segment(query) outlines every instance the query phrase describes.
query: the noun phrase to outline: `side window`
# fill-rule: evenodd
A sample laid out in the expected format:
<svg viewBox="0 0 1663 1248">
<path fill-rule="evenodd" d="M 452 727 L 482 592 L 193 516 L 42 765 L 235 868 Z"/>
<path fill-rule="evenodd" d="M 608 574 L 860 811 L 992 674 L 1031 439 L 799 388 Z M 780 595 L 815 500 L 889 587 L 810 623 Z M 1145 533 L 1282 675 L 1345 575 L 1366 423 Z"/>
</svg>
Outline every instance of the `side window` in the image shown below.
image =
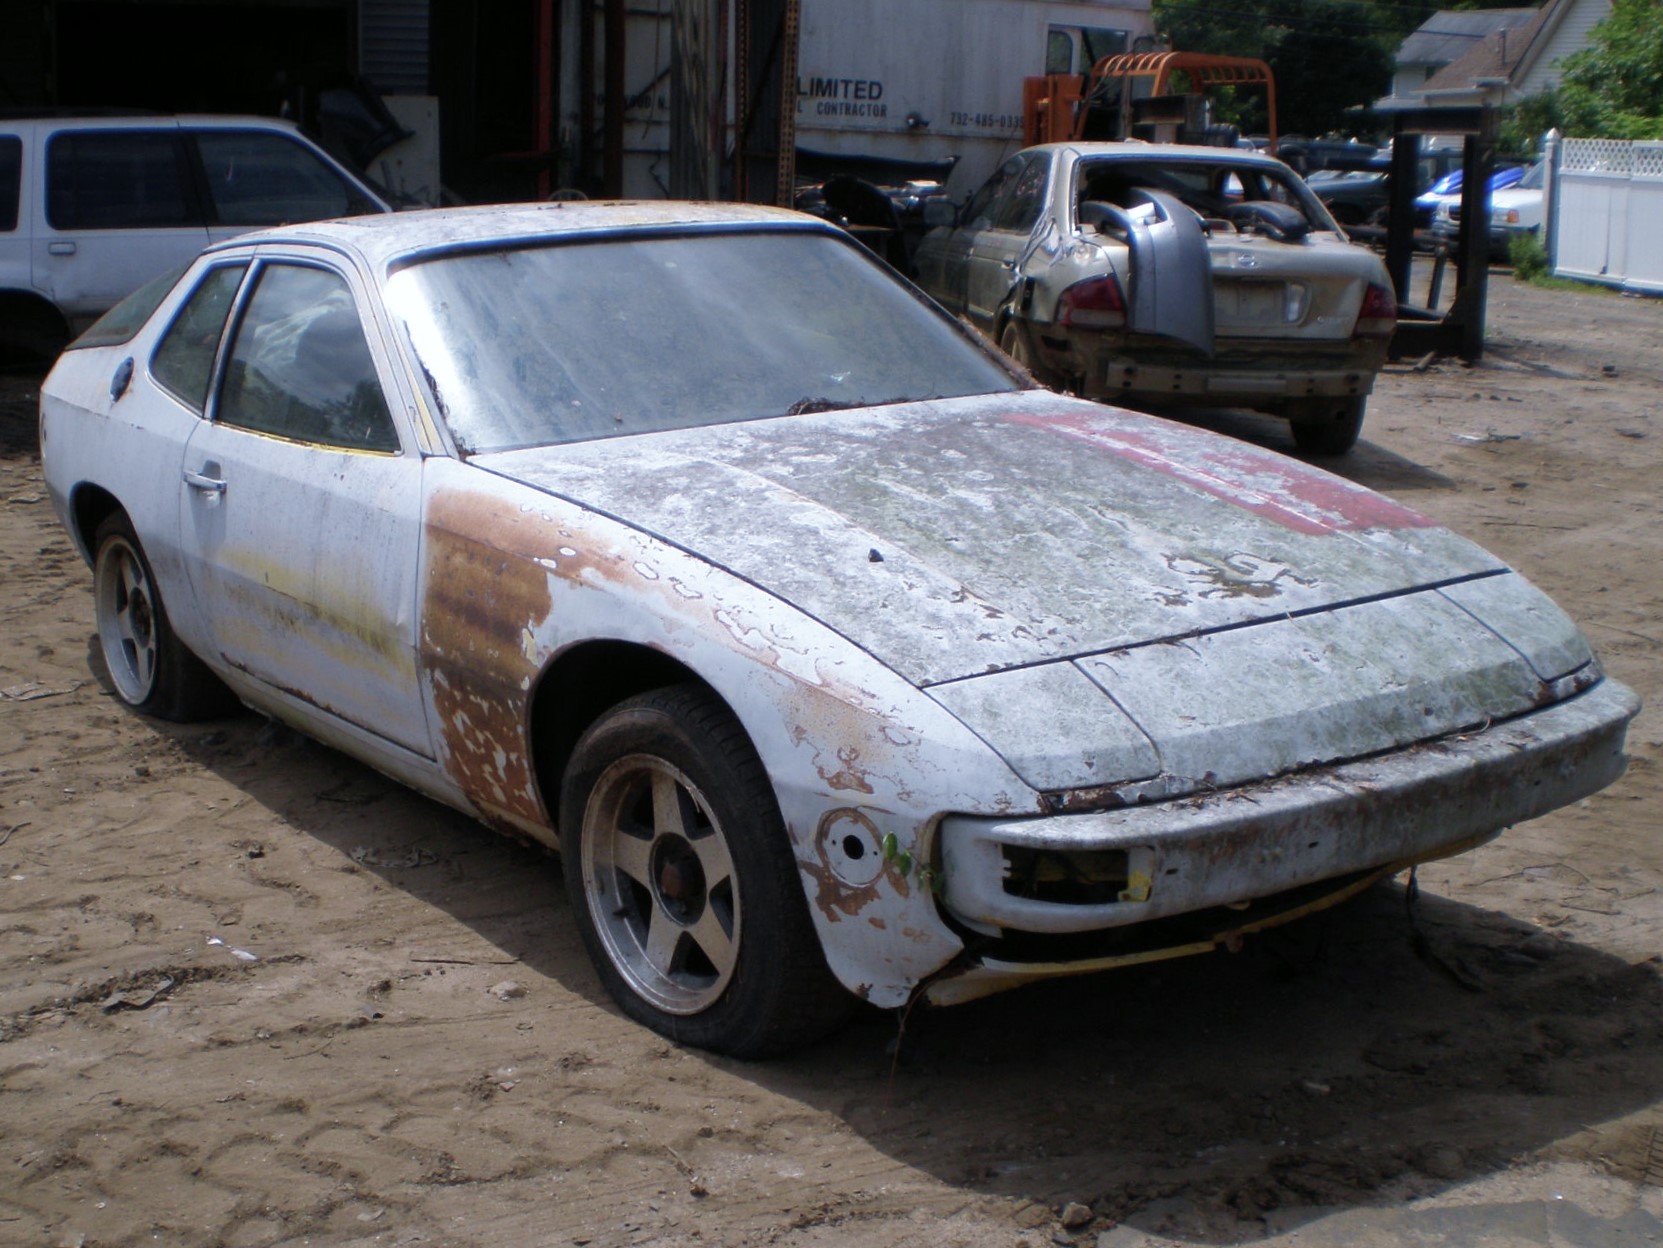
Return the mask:
<svg viewBox="0 0 1663 1248">
<path fill-rule="evenodd" d="M 375 206 L 310 149 L 282 135 L 252 131 L 198 131 L 193 136 L 206 179 L 213 218 L 218 224 L 250 227 L 347 216 L 373 211 Z"/>
<path fill-rule="evenodd" d="M 1017 177 L 996 212 L 995 228 L 1023 233 L 1028 233 L 1037 221 L 1045 204 L 1045 193 L 1050 163 L 1048 156 L 1041 154 L 1030 157 L 1026 166 Z"/>
<path fill-rule="evenodd" d="M 1085 27 L 1080 30 L 1083 54 L 1077 72 L 1087 72 L 1099 59 L 1127 52 L 1128 31 L 1118 29 Z"/>
<path fill-rule="evenodd" d="M 18 228 L 22 147 L 20 138 L 14 135 L 0 135 L 0 232 L 10 232 Z"/>
<path fill-rule="evenodd" d="M 294 440 L 362 450 L 398 451 L 399 445 L 348 284 L 339 275 L 323 269 L 291 264 L 265 265 L 236 329 L 216 417 L 223 423 Z"/>
<path fill-rule="evenodd" d="M 1021 169 L 1023 162 L 1021 156 L 1013 156 L 1002 165 L 972 197 L 966 206 L 961 218 L 963 228 L 984 229 L 992 226 L 998 201 Z"/>
<path fill-rule="evenodd" d="M 162 339 L 152 359 L 150 372 L 163 386 L 199 413 L 205 409 L 212 365 L 225 321 L 246 268 L 241 264 L 216 267 L 206 275 L 177 314 Z"/>
<path fill-rule="evenodd" d="M 1067 74 L 1074 72 L 1074 39 L 1066 29 L 1052 25 L 1048 31 L 1046 57 L 1044 73 L 1048 75 Z"/>
<path fill-rule="evenodd" d="M 50 139 L 47 149 L 47 220 L 59 230 L 188 227 L 203 224 L 191 196 L 182 149 L 174 133 L 122 130 L 60 133 Z"/>
</svg>

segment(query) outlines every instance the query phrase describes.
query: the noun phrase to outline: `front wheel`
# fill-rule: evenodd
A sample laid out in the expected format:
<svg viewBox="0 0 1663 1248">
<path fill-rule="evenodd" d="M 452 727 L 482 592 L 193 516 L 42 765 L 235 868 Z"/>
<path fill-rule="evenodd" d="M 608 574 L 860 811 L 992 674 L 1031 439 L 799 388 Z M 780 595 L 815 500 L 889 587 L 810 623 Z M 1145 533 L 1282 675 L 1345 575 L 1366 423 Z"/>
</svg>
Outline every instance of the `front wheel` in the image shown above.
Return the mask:
<svg viewBox="0 0 1663 1248">
<path fill-rule="evenodd" d="M 215 717 L 231 710 L 235 703 L 228 690 L 174 634 L 151 568 L 127 517 L 118 511 L 105 519 L 96 529 L 94 567 L 95 612 L 100 650 L 118 697 L 136 710 L 165 719 L 184 722 Z"/>
<path fill-rule="evenodd" d="M 579 740 L 566 773 L 560 803 L 563 870 L 573 911 L 589 953 L 608 991 L 627 1014 L 673 1040 L 740 1057 L 761 1058 L 807 1044 L 840 1021 L 850 1000 L 828 971 L 807 908 L 803 886 L 766 772 L 739 723 L 713 695 L 697 685 L 662 689 L 627 700 L 603 715 Z"/>
<path fill-rule="evenodd" d="M 1288 405 L 1285 410 L 1296 446 L 1303 453 L 1319 456 L 1340 455 L 1350 450 L 1358 440 L 1365 416 L 1366 399 L 1362 397 L 1302 400 Z"/>
</svg>

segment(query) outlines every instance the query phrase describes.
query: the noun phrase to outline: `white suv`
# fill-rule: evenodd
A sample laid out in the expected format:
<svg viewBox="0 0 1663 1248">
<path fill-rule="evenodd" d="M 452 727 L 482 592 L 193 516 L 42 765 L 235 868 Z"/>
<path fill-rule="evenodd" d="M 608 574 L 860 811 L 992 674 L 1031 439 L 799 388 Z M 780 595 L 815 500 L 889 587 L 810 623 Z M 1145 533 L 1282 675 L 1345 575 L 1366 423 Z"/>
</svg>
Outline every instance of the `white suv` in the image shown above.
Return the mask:
<svg viewBox="0 0 1663 1248">
<path fill-rule="evenodd" d="M 287 122 L 261 117 L 145 116 L 0 119 L 0 363 L 27 363 L 50 357 L 65 340 L 145 282 L 189 262 L 206 245 L 265 225 L 392 211 L 386 201 Z"/>
</svg>

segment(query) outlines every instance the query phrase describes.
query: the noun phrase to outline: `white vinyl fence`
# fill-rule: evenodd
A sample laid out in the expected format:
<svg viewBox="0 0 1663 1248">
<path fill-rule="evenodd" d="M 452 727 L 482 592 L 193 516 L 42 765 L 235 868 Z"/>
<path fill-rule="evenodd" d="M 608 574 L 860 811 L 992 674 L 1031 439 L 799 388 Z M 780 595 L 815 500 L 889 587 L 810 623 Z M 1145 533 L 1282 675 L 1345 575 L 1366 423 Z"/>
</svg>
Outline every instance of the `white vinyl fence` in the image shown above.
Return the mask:
<svg viewBox="0 0 1663 1248">
<path fill-rule="evenodd" d="M 1639 292 L 1663 294 L 1663 167 L 1663 143 L 1567 138 L 1559 140 L 1551 178 L 1548 247 L 1555 275 L 1609 284 Z"/>
</svg>

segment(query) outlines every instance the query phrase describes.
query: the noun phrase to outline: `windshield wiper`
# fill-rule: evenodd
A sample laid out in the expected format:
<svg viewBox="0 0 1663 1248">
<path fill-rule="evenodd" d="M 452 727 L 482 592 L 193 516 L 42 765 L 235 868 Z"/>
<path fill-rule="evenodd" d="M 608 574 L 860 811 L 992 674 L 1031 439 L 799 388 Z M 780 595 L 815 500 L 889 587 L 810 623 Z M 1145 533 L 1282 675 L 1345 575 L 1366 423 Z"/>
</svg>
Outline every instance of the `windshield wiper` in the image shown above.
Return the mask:
<svg viewBox="0 0 1663 1248">
<path fill-rule="evenodd" d="M 842 401 L 825 398 L 803 397 L 792 404 L 785 410 L 785 415 L 792 416 L 806 414 L 850 409 L 869 405 L 862 401 Z"/>
</svg>

